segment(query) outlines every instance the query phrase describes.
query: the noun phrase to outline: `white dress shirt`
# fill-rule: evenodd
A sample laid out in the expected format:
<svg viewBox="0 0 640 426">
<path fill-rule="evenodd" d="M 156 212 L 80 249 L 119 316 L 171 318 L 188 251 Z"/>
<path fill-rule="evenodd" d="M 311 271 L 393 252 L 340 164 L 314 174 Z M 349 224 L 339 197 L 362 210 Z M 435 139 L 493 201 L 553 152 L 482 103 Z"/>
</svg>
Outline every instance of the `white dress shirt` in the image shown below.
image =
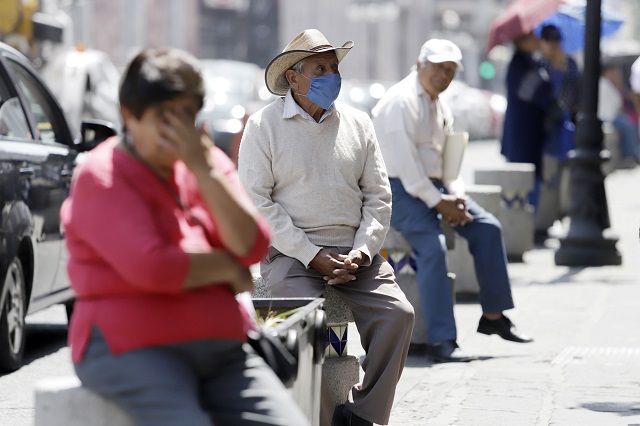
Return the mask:
<svg viewBox="0 0 640 426">
<path fill-rule="evenodd" d="M 623 108 L 623 101 L 622 96 L 611 80 L 610 81 L 607 77 L 601 76 L 599 80 L 598 116 L 598 118 L 604 122 L 613 122 Z"/>
<path fill-rule="evenodd" d="M 438 98 L 432 99 L 420 83 L 415 70 L 404 79 L 390 88 L 372 111 L 374 126 L 389 176 L 399 178 L 407 192 L 413 196 L 420 199 L 432 208 L 441 201 L 441 193 L 430 179 L 441 179 L 443 171 L 442 152 L 446 135 L 453 131 L 453 116 L 449 108 Z M 459 179 L 452 182 L 443 182 L 452 194 L 464 196 L 463 182 Z"/>
<path fill-rule="evenodd" d="M 293 97 L 291 89 L 289 89 L 284 99 L 284 106 L 283 117 L 285 119 L 294 117 L 296 115 L 300 115 L 302 118 L 315 121 L 312 116 L 305 111 L 295 100 Z M 332 114 L 335 109 L 335 105 L 333 103 L 330 108 L 324 112 L 319 121 L 320 124 L 326 117 Z"/>
</svg>

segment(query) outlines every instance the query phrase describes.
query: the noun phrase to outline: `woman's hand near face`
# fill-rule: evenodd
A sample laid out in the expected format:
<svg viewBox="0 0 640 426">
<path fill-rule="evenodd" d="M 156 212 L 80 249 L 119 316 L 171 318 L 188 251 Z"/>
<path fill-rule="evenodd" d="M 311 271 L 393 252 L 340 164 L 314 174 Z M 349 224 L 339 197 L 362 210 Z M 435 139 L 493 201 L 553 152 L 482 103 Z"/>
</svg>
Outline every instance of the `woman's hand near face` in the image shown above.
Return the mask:
<svg viewBox="0 0 640 426">
<path fill-rule="evenodd" d="M 160 134 L 162 138 L 160 142 L 164 148 L 172 152 L 179 160 L 183 161 L 192 172 L 204 171 L 209 172 L 214 168 L 210 160 L 209 149 L 214 145 L 211 139 L 203 130 L 195 128 L 195 113 L 187 109 L 171 109 L 167 108 L 160 111 L 161 115 Z"/>
<path fill-rule="evenodd" d="M 212 216 L 215 220 L 220 239 L 224 246 L 237 256 L 244 256 L 250 253 L 258 235 L 257 210 L 248 199 L 243 199 L 238 193 L 238 189 L 233 187 L 224 171 L 216 169 L 211 156 L 212 141 L 205 132 L 195 127 L 198 104 L 196 100 L 187 97 L 178 99 L 171 103 L 161 106 L 158 112 L 160 121 L 159 126 L 160 144 L 179 160 L 183 161 L 197 179 L 200 192 Z"/>
</svg>

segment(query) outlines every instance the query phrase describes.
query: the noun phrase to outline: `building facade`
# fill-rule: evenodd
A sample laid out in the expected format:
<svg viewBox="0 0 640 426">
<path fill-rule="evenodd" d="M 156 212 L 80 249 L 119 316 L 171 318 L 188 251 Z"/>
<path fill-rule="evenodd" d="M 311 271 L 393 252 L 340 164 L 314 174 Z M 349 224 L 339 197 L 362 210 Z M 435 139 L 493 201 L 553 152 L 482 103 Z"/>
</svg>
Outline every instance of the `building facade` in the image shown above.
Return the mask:
<svg viewBox="0 0 640 426">
<path fill-rule="evenodd" d="M 432 37 L 447 38 L 459 45 L 464 54 L 465 70 L 459 77 L 474 87 L 485 86 L 478 71 L 481 63 L 488 57 L 485 48 L 491 21 L 508 6 L 511 0 L 325 0 L 318 2 L 293 0 L 58 0 L 73 20 L 73 40 L 108 53 L 116 65 L 122 67 L 134 53 L 147 46 L 168 45 L 183 48 L 202 58 L 233 59 L 256 63 L 263 68 L 296 34 L 307 28 L 319 28 L 334 45 L 353 39 L 355 46 L 342 67 L 344 75 L 355 79 L 393 81 L 403 77 L 415 62 L 421 43 Z M 602 0 L 623 11 L 625 16 L 640 16 L 640 7 L 637 0 Z M 629 38 L 640 38 L 637 20 L 629 18 L 620 33 Z M 505 61 L 511 53 L 507 50 L 495 54 L 495 62 Z"/>
</svg>

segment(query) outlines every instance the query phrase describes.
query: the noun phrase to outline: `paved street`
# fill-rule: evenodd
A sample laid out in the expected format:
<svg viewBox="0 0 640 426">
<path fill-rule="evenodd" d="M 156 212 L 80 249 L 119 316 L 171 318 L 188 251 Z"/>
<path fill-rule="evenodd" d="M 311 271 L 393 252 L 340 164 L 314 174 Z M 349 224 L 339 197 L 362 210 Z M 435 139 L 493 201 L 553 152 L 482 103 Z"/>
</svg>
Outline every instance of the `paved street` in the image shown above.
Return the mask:
<svg viewBox="0 0 640 426">
<path fill-rule="evenodd" d="M 640 252 L 638 234 L 640 223 L 640 199 L 637 195 L 640 182 L 640 169 L 617 171 L 605 179 L 613 232 L 619 237 L 618 248 L 623 254 L 623 265 L 618 267 L 567 268 L 555 266 L 553 259 L 557 241 L 552 241 L 525 254 L 523 263 L 509 264 L 516 308 L 508 313 L 518 327 L 535 337 L 535 342 L 528 344 L 509 343 L 496 336 L 481 335 L 475 331 L 482 311 L 477 303 L 459 304 L 455 307 L 460 345 L 467 351 L 481 356 L 481 360 L 466 364 L 430 364 L 423 356 L 411 355 L 399 386 L 390 425 L 506 425 L 640 425 L 640 284 Z M 472 164 L 490 165 L 500 161 L 496 142 L 472 142 L 466 155 L 463 174 L 467 182 L 472 182 Z"/>
<path fill-rule="evenodd" d="M 499 337 L 480 335 L 474 331 L 481 313 L 477 303 L 456 304 L 459 342 L 466 351 L 481 355 L 481 360 L 466 364 L 431 364 L 421 355 L 411 355 L 399 386 L 391 420 L 391 426 L 453 425 L 530 426 L 555 425 L 640 425 L 640 286 L 640 251 L 638 235 L 640 224 L 640 199 L 637 188 L 640 184 L 640 169 L 617 171 L 605 179 L 613 232 L 619 237 L 618 247 L 623 256 L 623 265 L 619 267 L 585 268 L 556 267 L 554 263 L 554 241 L 525 254 L 523 263 L 509 264 L 516 307 L 509 315 L 518 327 L 535 337 L 535 342 L 523 345 L 502 341 Z M 63 307 L 55 307 L 30 318 L 27 365 L 17 372 L 0 377 L 0 426 L 33 426 L 33 389 L 39 378 L 72 374 L 69 351 L 65 345 L 66 321 Z M 466 181 L 472 183 L 473 164 L 491 165 L 501 161 L 496 142 L 471 142 L 465 158 L 462 171 Z M 352 353 L 361 353 L 361 347 L 349 347 Z"/>
<path fill-rule="evenodd" d="M 25 361 L 26 365 L 16 372 L 0 377 L 0 426 L 32 426 L 34 422 L 34 391 L 36 383 L 42 378 L 58 376 L 67 376 L 74 373 L 70 359 L 70 352 L 66 344 L 67 321 L 64 306 L 55 306 L 28 318 L 27 337 L 27 345 L 25 353 Z"/>
</svg>

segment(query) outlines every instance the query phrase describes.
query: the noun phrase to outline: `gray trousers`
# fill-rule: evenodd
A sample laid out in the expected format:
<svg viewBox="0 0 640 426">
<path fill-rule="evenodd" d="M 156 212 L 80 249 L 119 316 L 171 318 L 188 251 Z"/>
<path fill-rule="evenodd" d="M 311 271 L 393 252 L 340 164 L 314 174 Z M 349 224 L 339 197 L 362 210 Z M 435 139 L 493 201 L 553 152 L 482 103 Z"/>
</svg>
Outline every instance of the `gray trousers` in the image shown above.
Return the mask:
<svg viewBox="0 0 640 426">
<path fill-rule="evenodd" d="M 249 426 L 266 425 L 310 425 L 304 416 L 286 389 L 268 366 L 249 346 L 233 340 L 206 340 L 159 346 L 126 352 L 119 355 L 112 355 L 100 331 L 94 328 L 89 346 L 82 361 L 75 365 L 75 370 L 83 385 L 119 405 L 130 417 L 137 426 L 218 426 L 237 425 Z"/>
<path fill-rule="evenodd" d="M 334 286 L 351 310 L 361 338 L 361 343 L 366 353 L 362 366 L 365 373 L 362 383 L 354 384 L 351 393 L 353 402 L 347 403 L 352 412 L 365 419 L 378 424 L 384 425 L 388 424 L 397 384 L 400 378 L 405 364 L 414 322 L 414 309 L 395 281 L 393 269 L 385 259 L 376 254 L 370 266 L 360 268 L 355 272 L 356 280 L 343 284 Z M 261 264 L 261 273 L 271 291 L 271 297 L 321 297 L 327 284 L 320 273 L 310 268 L 308 269 L 299 261 L 284 255 L 272 247 L 267 258 Z M 326 247 L 342 254 L 348 254 L 350 248 Z M 323 412 L 332 401 L 327 401 L 326 391 L 322 398 Z"/>
</svg>

